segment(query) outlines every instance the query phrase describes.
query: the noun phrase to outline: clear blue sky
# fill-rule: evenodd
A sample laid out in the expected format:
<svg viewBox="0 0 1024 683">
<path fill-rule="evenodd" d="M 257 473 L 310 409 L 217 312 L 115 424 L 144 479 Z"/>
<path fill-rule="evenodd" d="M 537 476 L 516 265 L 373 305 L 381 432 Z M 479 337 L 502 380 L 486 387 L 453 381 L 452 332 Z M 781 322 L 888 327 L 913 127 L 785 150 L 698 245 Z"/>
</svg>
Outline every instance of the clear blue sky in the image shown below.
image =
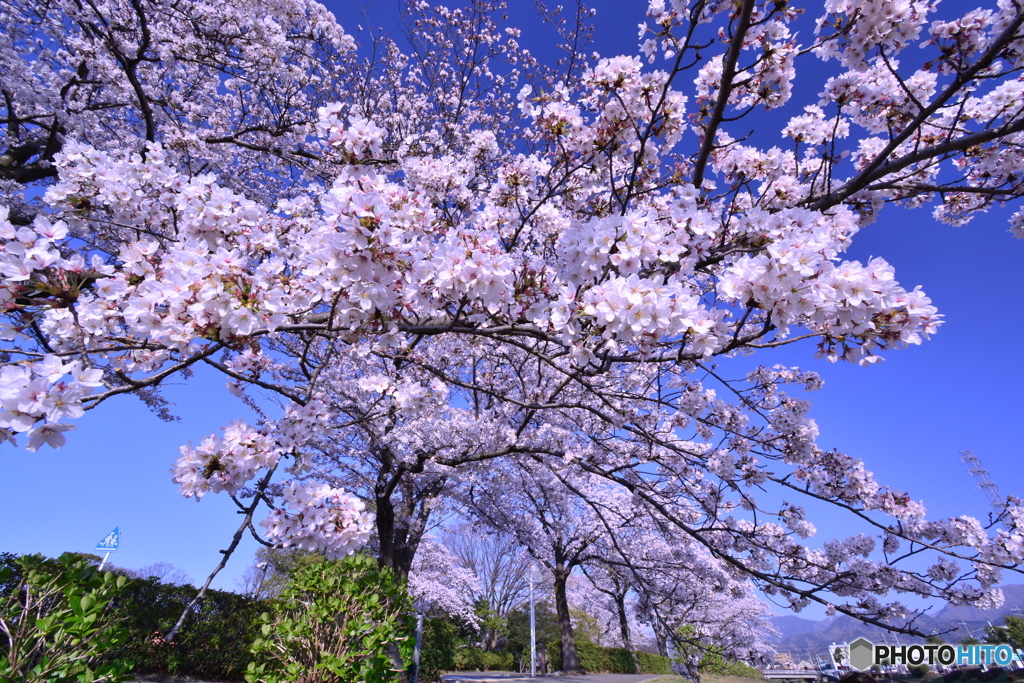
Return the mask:
<svg viewBox="0 0 1024 683">
<path fill-rule="evenodd" d="M 1007 210 L 984 215 L 965 228 L 953 228 L 933 222 L 929 210 L 886 209 L 877 223 L 861 231 L 849 256 L 861 260 L 881 255 L 895 265 L 900 282 L 909 289 L 920 284 L 947 318 L 938 335 L 922 346 L 890 354 L 885 362 L 869 368 L 830 364 L 813 359 L 813 345 L 756 354 L 757 362 L 795 364 L 820 371 L 827 382 L 822 390 L 810 396 L 821 431 L 820 443 L 862 457 L 882 482 L 905 489 L 928 505 L 932 515 L 986 514 L 988 503 L 958 458 L 961 448 L 975 451 L 1003 492 L 1024 495 L 1024 460 L 1020 456 L 1020 394 L 1024 379 L 1024 244 L 1007 233 Z M 116 525 L 122 530 L 121 548 L 110 560 L 131 569 L 166 560 L 201 582 L 213 567 L 239 521 L 231 502 L 223 496 L 207 495 L 200 504 L 181 498 L 167 473 L 181 443 L 197 440 L 248 413 L 213 374 L 199 372 L 191 381 L 165 387 L 181 423 L 162 423 L 135 398 L 120 397 L 81 419 L 66 448 L 32 453 L 6 446 L 0 447 L 0 551 L 55 555 L 67 550 L 88 551 Z M 646 2 L 619 3 L 597 2 L 598 50 L 605 55 L 635 52 L 637 29 Z M 230 589 L 250 562 L 256 543 L 247 540 L 213 586 Z M 815 518 L 822 537 L 842 536 L 856 529 L 840 515 Z M 349 32 L 370 24 L 348 3 L 329 4 Z M 372 23 L 395 27 L 396 1 L 371 7 Z M 513 20 L 531 21 L 531 2 L 513 0 Z M 545 43 L 524 30 L 524 40 L 537 53 L 550 51 Z"/>
</svg>

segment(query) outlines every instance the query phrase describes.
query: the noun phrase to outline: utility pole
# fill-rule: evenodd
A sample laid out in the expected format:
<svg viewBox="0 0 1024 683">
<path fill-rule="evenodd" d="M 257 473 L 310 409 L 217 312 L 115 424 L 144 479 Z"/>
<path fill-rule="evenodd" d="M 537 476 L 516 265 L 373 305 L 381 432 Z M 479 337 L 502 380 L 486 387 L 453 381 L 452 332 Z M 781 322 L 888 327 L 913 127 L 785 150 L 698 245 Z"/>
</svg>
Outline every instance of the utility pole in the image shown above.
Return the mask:
<svg viewBox="0 0 1024 683">
<path fill-rule="evenodd" d="M 960 624 L 962 625 L 967 632 L 969 637 L 973 639 L 974 638 L 973 634 L 968 626 L 964 620 L 961 620 Z"/>
<path fill-rule="evenodd" d="M 540 579 L 540 573 L 535 564 L 531 563 L 529 571 L 530 618 L 530 643 L 531 659 L 530 674 L 531 678 L 536 677 L 536 633 L 535 618 L 534 595 L 534 582 Z"/>
</svg>

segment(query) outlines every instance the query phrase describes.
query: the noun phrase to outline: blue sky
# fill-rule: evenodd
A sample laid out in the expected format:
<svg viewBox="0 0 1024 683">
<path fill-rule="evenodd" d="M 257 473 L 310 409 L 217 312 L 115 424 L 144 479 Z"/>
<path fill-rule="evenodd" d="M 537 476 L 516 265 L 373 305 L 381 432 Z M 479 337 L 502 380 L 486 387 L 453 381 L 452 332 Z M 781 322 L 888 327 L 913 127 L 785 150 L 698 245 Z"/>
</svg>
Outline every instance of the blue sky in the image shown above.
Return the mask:
<svg viewBox="0 0 1024 683">
<path fill-rule="evenodd" d="M 755 355 L 757 362 L 795 364 L 821 372 L 826 387 L 809 397 L 821 429 L 821 444 L 861 457 L 882 482 L 904 489 L 927 504 L 933 516 L 985 515 L 989 505 L 959 459 L 959 450 L 974 450 L 1003 492 L 1024 495 L 1024 460 L 1020 456 L 1020 394 L 1024 379 L 1024 267 L 1024 243 L 1007 233 L 1008 209 L 985 214 L 966 227 L 954 228 L 934 222 L 928 210 L 909 211 L 890 207 L 856 238 L 849 257 L 862 260 L 881 255 L 895 265 L 898 278 L 907 289 L 920 284 L 947 318 L 938 335 L 922 346 L 889 354 L 886 362 L 865 368 L 816 361 L 810 344 Z M 116 525 L 122 530 L 121 548 L 110 560 L 131 569 L 166 560 L 200 582 L 219 561 L 218 549 L 225 548 L 240 519 L 226 496 L 208 495 L 200 504 L 181 498 L 167 473 L 181 443 L 198 440 L 248 412 L 211 373 L 200 371 L 193 379 L 167 385 L 164 390 L 181 422 L 163 423 L 135 398 L 121 397 L 86 415 L 64 449 L 31 453 L 8 446 L 0 447 L 0 551 L 56 555 L 65 550 L 89 551 Z M 598 51 L 605 55 L 636 51 L 636 30 L 645 2 L 597 2 Z M 247 539 L 213 586 L 230 589 L 251 561 L 256 545 Z M 830 512 L 813 518 L 822 537 L 842 536 L 857 529 L 847 518 Z M 348 3 L 331 6 L 349 32 L 369 23 Z M 370 7 L 370 20 L 376 24 L 395 27 L 396 1 Z M 532 3 L 513 0 L 513 19 L 530 20 Z M 524 40 L 537 54 L 551 53 L 544 40 L 524 31 Z M 748 367 L 747 361 L 723 365 L 725 374 Z"/>
</svg>

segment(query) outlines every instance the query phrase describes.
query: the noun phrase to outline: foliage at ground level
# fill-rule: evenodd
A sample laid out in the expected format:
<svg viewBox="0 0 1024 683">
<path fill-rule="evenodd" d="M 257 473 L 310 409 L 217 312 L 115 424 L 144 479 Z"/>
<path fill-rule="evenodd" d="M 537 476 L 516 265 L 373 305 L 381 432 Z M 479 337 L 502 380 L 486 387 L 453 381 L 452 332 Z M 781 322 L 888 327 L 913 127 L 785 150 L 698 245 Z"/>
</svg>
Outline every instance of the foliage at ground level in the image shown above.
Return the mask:
<svg viewBox="0 0 1024 683">
<path fill-rule="evenodd" d="M 603 647 L 587 641 L 576 642 L 576 646 L 580 664 L 585 671 L 592 673 L 637 673 L 670 674 L 672 670 L 669 658 L 644 652 L 636 652 L 639 665 L 637 669 L 630 651 L 620 648 Z M 548 645 L 548 659 L 550 670 L 560 670 L 562 666 L 561 643 L 553 642 Z"/>
<path fill-rule="evenodd" d="M 702 683 L 752 683 L 751 678 L 760 679 L 760 674 L 758 671 L 758 675 L 749 677 L 733 675 L 705 674 L 702 673 L 701 677 Z M 693 683 L 689 679 L 676 675 L 667 675 L 648 680 L 646 683 Z"/>
</svg>

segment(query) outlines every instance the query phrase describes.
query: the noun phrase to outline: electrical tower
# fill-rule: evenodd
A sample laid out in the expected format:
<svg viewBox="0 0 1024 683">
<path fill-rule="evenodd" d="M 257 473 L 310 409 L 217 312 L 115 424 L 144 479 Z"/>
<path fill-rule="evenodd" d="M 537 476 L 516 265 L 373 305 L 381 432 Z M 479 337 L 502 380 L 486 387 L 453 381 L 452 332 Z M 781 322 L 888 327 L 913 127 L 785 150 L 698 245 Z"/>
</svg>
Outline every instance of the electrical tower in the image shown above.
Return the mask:
<svg viewBox="0 0 1024 683">
<path fill-rule="evenodd" d="M 996 513 L 997 517 L 1005 512 L 1006 506 L 1006 502 L 1001 496 L 997 486 L 991 479 L 988 473 L 983 467 L 979 458 L 969 451 L 961 451 L 960 459 L 967 464 L 969 473 L 974 476 L 978 487 L 983 491 L 988 499 L 990 504 Z"/>
</svg>

